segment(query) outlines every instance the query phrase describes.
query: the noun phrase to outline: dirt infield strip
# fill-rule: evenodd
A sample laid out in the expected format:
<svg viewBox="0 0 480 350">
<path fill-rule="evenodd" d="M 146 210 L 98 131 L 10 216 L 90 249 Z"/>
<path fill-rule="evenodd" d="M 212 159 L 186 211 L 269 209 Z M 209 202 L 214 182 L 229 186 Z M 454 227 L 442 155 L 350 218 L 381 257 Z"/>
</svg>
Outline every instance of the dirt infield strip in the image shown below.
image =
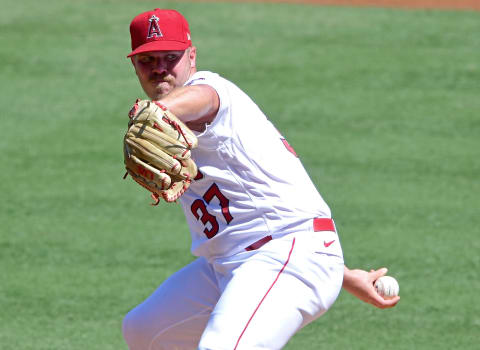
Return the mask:
<svg viewBox="0 0 480 350">
<path fill-rule="evenodd" d="M 255 1 L 264 2 L 302 3 L 307 4 L 329 5 L 352 6 L 386 7 L 426 9 L 446 9 L 469 10 L 473 10 L 480 11 L 480 0 L 247 0 L 251 2 Z M 241 2 L 241 0 L 230 0 L 236 2 Z"/>
</svg>

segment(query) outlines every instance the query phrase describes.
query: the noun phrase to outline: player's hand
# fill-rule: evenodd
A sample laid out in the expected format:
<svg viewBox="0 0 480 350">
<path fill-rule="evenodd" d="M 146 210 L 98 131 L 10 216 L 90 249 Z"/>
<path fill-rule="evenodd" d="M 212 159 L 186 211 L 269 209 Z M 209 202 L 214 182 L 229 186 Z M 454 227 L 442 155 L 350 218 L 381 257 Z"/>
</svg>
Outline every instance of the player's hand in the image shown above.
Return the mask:
<svg viewBox="0 0 480 350">
<path fill-rule="evenodd" d="M 350 270 L 345 265 L 344 274 L 343 288 L 356 297 L 365 302 L 374 305 L 374 306 L 382 309 L 394 307 L 401 298 L 397 296 L 391 299 L 385 299 L 377 293 L 373 283 L 380 277 L 386 275 L 388 268 L 381 268 L 377 270 L 372 270 L 369 272 L 358 269 Z"/>
</svg>

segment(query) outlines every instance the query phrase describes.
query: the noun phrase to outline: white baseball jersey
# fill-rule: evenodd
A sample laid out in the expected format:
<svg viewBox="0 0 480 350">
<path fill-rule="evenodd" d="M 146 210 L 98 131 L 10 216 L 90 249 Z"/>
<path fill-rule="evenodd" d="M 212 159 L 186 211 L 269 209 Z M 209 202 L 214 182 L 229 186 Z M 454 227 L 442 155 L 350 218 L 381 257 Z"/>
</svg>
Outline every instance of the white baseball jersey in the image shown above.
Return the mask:
<svg viewBox="0 0 480 350">
<path fill-rule="evenodd" d="M 245 350 L 260 349 L 278 350 L 283 348 L 295 332 L 321 316 L 331 307 L 341 290 L 344 267 L 342 250 L 337 232 L 327 225 L 314 225 L 320 222 L 333 222 L 328 219 L 311 219 L 330 217 L 330 211 L 291 148 L 252 100 L 232 83 L 211 72 L 197 72 L 186 84 L 208 84 L 216 90 L 220 98 L 220 107 L 217 116 L 204 132 L 198 134 L 199 144 L 191 153 L 199 168 L 199 175 L 180 199 L 192 234 L 192 252 L 199 257 L 164 281 L 151 296 L 128 313 L 123 322 L 123 333 L 130 350 L 200 350 L 223 349 Z"/>
<path fill-rule="evenodd" d="M 217 116 L 204 132 L 198 134 L 198 147 L 192 151 L 192 156 L 199 168 L 199 175 L 180 200 L 191 231 L 192 239 L 192 253 L 197 256 L 203 256 L 209 259 L 233 255 L 265 236 L 270 235 L 276 237 L 303 230 L 312 225 L 312 217 L 331 217 L 330 210 L 315 187 L 295 153 L 282 136 L 259 108 L 247 95 L 231 82 L 212 72 L 201 71 L 194 74 L 185 85 L 207 84 L 215 89 L 220 99 L 220 106 Z"/>
</svg>

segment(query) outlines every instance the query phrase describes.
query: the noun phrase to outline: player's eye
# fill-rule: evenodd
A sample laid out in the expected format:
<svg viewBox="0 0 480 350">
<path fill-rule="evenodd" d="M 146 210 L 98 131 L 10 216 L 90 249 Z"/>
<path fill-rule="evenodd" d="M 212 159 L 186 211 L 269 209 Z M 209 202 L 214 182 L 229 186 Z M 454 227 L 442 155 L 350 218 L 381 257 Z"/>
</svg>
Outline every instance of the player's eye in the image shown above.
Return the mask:
<svg viewBox="0 0 480 350">
<path fill-rule="evenodd" d="M 149 56 L 141 56 L 139 59 L 140 62 L 143 63 L 149 63 L 153 61 L 153 57 Z"/>
<path fill-rule="evenodd" d="M 178 56 L 174 54 L 170 54 L 166 56 L 166 60 L 170 62 L 172 62 L 176 60 L 177 60 L 177 58 Z"/>
</svg>

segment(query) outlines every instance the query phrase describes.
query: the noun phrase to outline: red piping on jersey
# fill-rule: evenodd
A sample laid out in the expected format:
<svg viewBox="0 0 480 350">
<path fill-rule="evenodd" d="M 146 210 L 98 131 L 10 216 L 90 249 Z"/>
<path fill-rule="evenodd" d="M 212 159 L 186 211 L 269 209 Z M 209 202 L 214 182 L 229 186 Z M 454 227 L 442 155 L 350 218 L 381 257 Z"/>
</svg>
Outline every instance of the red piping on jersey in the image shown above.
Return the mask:
<svg viewBox="0 0 480 350">
<path fill-rule="evenodd" d="M 263 302 L 276 283 L 280 276 L 283 272 L 289 262 L 295 243 L 295 239 L 294 237 L 291 248 L 289 252 L 288 257 L 285 263 L 270 287 L 255 309 L 244 328 L 239 337 L 236 343 L 234 350 L 236 350 L 241 339 L 246 330 L 256 313 Z"/>
</svg>

